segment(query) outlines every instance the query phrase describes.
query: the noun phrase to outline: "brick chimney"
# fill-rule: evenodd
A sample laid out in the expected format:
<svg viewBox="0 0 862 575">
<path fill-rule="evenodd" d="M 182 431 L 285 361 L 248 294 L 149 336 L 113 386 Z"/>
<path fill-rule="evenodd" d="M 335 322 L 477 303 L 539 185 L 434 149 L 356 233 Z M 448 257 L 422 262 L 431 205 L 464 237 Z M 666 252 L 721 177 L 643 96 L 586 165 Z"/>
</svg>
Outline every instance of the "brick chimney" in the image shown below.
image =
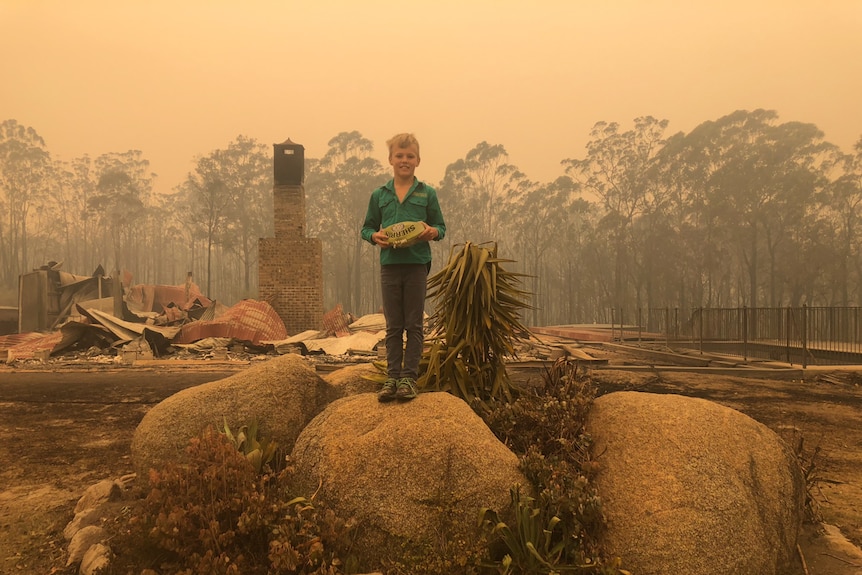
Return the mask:
<svg viewBox="0 0 862 575">
<path fill-rule="evenodd" d="M 304 180 L 304 147 L 289 140 L 279 144 L 274 144 L 274 171 L 273 204 L 275 238 L 259 238 L 259 252 L 258 263 L 260 299 L 270 303 L 282 319 L 289 334 L 295 335 L 303 331 L 322 329 L 323 303 L 322 243 L 318 238 L 305 238 L 306 224 Z"/>
</svg>

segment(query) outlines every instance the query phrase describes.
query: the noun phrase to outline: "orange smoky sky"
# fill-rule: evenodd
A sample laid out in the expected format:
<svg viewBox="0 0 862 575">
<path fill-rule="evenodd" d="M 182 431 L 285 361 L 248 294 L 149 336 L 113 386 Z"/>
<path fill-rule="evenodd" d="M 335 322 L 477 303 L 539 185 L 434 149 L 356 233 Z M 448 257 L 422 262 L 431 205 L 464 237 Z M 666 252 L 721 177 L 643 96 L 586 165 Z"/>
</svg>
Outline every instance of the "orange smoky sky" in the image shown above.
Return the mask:
<svg viewBox="0 0 862 575">
<path fill-rule="evenodd" d="M 535 181 L 550 181 L 562 174 L 561 159 L 582 157 L 591 127 L 598 121 L 617 122 L 626 130 L 641 115 L 669 120 L 668 136 L 741 109 L 773 109 L 781 120 L 816 124 L 829 140 L 848 152 L 862 134 L 862 0 L 730 0 L 698 1 L 642 0 L 304 0 L 75 0 L 0 0 L 0 120 L 12 119 L 38 131 L 55 157 L 67 159 L 140 149 L 157 175 L 156 190 L 169 192 L 194 168 L 194 160 L 244 135 L 268 145 L 290 139 L 305 146 L 307 157 L 322 157 L 332 136 L 354 129 L 375 143 L 375 154 L 386 165 L 385 139 L 399 131 L 415 132 L 423 147 L 419 176 L 436 184 L 447 167 L 482 141 L 505 146 L 511 162 Z"/>
</svg>

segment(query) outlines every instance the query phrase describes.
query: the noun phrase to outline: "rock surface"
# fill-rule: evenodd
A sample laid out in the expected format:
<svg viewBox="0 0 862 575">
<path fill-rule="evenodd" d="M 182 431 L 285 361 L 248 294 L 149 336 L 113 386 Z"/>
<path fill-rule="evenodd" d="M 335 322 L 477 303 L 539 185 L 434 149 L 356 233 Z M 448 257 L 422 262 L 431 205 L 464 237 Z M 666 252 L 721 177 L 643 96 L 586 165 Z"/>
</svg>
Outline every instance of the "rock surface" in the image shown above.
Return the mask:
<svg viewBox="0 0 862 575">
<path fill-rule="evenodd" d="M 84 554 L 81 563 L 79 570 L 79 575 L 97 575 L 101 572 L 104 572 L 109 566 L 113 555 L 110 547 L 103 543 L 97 543 L 90 546 Z"/>
<path fill-rule="evenodd" d="M 131 444 L 132 461 L 139 478 L 146 480 L 151 468 L 158 467 L 169 461 L 182 461 L 189 441 L 209 426 L 222 430 L 225 418 L 232 431 L 249 423 L 256 417 L 260 425 L 258 436 L 273 438 L 286 453 L 292 448 L 294 441 L 306 423 L 338 395 L 299 355 L 285 354 L 223 379 L 185 389 L 167 398 L 152 408 L 144 417 L 136 429 Z"/>
<path fill-rule="evenodd" d="M 343 397 L 363 393 L 376 393 L 380 388 L 382 382 L 374 381 L 368 378 L 385 376 L 385 372 L 382 372 L 371 363 L 361 363 L 349 366 L 327 373 L 322 376 L 334 389 L 334 390 L 339 397 Z"/>
<path fill-rule="evenodd" d="M 68 547 L 67 567 L 81 562 L 86 552 L 93 546 L 102 543 L 105 539 L 108 533 L 100 526 L 91 525 L 83 528 L 76 532 L 73 536 Z"/>
<path fill-rule="evenodd" d="M 516 483 L 526 485 L 527 481 L 518 469 L 518 458 L 496 438 L 485 424 L 465 402 L 447 393 L 424 393 L 408 403 L 379 403 L 375 394 L 367 393 L 336 400 L 311 421 L 296 440 L 292 456 L 300 483 L 308 493 L 314 492 L 342 517 L 357 520 L 359 528 L 355 544 L 357 555 L 364 561 L 376 562 L 384 551 L 391 555 L 408 552 L 411 544 L 431 544 L 439 537 L 455 537 L 475 528 L 481 508 L 488 507 L 502 511 L 510 506 L 509 488 Z"/>
<path fill-rule="evenodd" d="M 799 572 L 796 542 L 801 523 L 804 483 L 792 453 L 774 432 L 738 411 L 702 399 L 624 391 L 596 398 L 587 426 L 594 440 L 594 451 L 601 466 L 596 482 L 609 525 L 605 543 L 610 554 L 622 558 L 624 568 L 640 575 L 695 573 L 699 575 L 776 575 Z"/>
<path fill-rule="evenodd" d="M 87 489 L 79 499 L 74 510 L 77 513 L 93 508 L 105 502 L 115 501 L 121 499 L 124 486 L 121 480 L 105 479 L 93 485 Z"/>
</svg>

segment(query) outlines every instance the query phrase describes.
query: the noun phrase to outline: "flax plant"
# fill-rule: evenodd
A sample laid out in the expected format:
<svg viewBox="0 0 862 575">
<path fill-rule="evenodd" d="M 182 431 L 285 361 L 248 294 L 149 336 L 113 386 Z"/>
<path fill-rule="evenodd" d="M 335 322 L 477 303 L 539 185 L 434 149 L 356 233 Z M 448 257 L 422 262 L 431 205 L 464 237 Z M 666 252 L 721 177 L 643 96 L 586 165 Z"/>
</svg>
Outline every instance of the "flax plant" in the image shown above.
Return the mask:
<svg viewBox="0 0 862 575">
<path fill-rule="evenodd" d="M 268 438 L 258 438 L 259 425 L 257 418 L 253 418 L 249 425 L 243 425 L 237 429 L 235 434 L 230 428 L 225 417 L 224 424 L 221 432 L 237 450 L 245 456 L 259 475 L 265 472 L 268 467 L 272 466 L 278 451 L 278 443 Z"/>
<path fill-rule="evenodd" d="M 418 382 L 421 388 L 449 392 L 467 401 L 492 399 L 512 400 L 512 385 L 505 368 L 505 358 L 516 355 L 515 347 L 517 342 L 531 337 L 530 331 L 520 322 L 520 311 L 531 308 L 528 302 L 530 294 L 520 288 L 522 274 L 506 271 L 501 264 L 513 261 L 498 258 L 496 244 L 475 244 L 468 242 L 452 247 L 447 265 L 428 280 L 428 295 L 435 303 L 435 311 L 430 320 L 430 334 L 423 359 L 424 370 Z"/>
</svg>

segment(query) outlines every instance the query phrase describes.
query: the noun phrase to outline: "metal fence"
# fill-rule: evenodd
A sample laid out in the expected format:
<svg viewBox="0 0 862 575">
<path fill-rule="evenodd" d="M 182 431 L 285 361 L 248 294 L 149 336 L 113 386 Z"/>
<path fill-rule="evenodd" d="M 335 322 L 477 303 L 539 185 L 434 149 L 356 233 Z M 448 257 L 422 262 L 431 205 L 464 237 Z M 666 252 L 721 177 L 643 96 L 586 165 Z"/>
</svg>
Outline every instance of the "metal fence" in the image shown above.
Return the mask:
<svg viewBox="0 0 862 575">
<path fill-rule="evenodd" d="M 815 307 L 803 306 L 775 308 L 697 308 L 685 313 L 677 308 L 639 309 L 627 314 L 622 310 L 612 310 L 611 323 L 614 340 L 663 341 L 667 345 L 690 347 L 706 352 L 718 352 L 738 356 L 786 362 L 803 366 L 862 364 L 862 307 Z"/>
</svg>

